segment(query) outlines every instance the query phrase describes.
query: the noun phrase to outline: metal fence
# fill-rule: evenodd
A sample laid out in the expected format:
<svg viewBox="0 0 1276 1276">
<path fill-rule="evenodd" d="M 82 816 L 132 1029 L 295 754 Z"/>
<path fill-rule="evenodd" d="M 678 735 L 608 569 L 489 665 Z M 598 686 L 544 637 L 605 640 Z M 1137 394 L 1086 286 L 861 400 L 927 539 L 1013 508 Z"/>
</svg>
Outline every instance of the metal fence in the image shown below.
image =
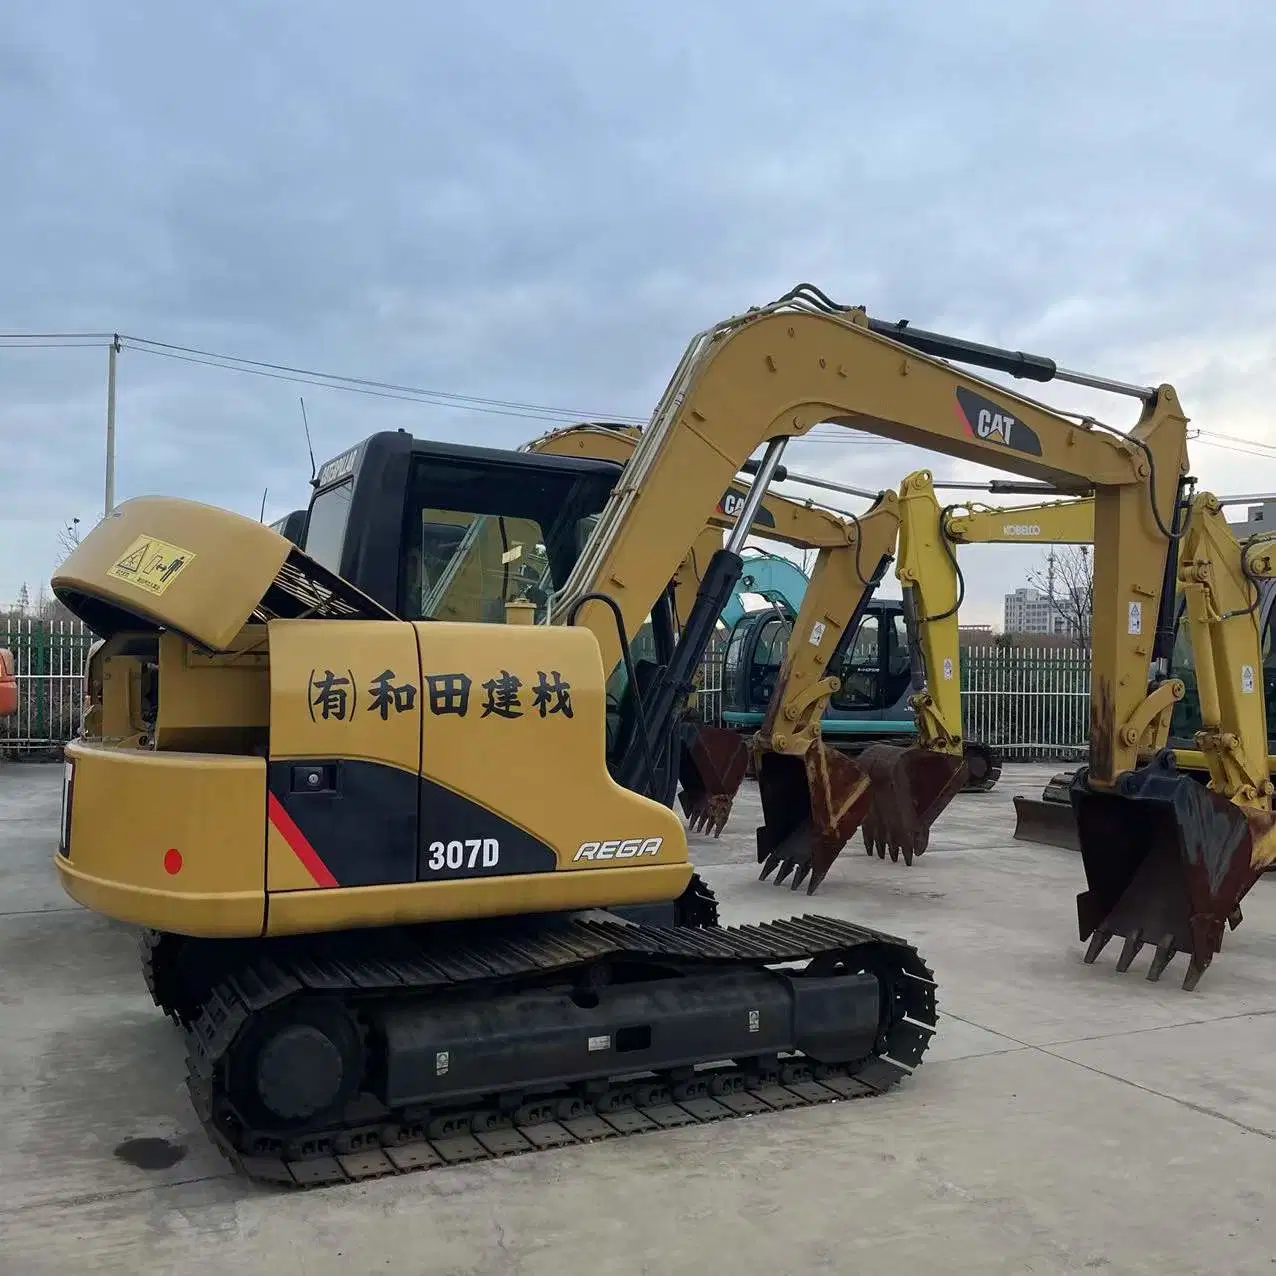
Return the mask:
<svg viewBox="0 0 1276 1276">
<path fill-rule="evenodd" d="M 965 737 L 997 748 L 1007 761 L 1085 759 L 1090 729 L 1090 651 L 1079 648 L 980 647 L 963 649 L 961 661 L 963 729 Z"/>
<path fill-rule="evenodd" d="M 1007 760 L 1044 760 L 1085 758 L 1089 728 L 1090 653 L 1080 648 L 963 648 L 961 662 L 964 734 L 997 748 Z M 56 747 L 78 734 L 82 715 L 85 657 L 94 637 L 79 621 L 46 621 L 0 616 L 0 645 L 14 652 L 19 692 L 18 714 L 0 721 L 0 754 L 40 753 Z M 724 642 L 719 634 L 714 639 L 702 665 L 698 685 L 698 716 L 708 722 L 721 725 Z"/>
<path fill-rule="evenodd" d="M 18 688 L 18 713 L 0 720 L 0 754 L 38 754 L 57 747 L 79 733 L 83 709 L 85 660 L 94 636 L 79 621 L 42 621 L 24 617 L 0 616 L 0 645 L 14 653 Z"/>
<path fill-rule="evenodd" d="M 962 708 L 964 736 L 993 746 L 1009 761 L 1083 760 L 1088 750 L 1090 675 L 1090 651 L 1074 648 L 976 647 L 961 650 Z M 698 718 L 721 726 L 723 641 L 714 643 L 702 664 L 699 683 Z"/>
</svg>

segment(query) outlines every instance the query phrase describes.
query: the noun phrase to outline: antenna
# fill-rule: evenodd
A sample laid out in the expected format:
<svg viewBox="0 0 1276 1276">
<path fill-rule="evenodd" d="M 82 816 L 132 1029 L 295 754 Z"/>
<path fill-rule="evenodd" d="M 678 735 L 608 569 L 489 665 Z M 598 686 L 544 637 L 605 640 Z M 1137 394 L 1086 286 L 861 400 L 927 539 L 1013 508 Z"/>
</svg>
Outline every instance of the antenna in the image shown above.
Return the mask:
<svg viewBox="0 0 1276 1276">
<path fill-rule="evenodd" d="M 259 522 L 264 523 L 264 512 L 266 500 L 268 492 L 268 487 L 264 488 L 259 516 Z"/>
<path fill-rule="evenodd" d="M 304 402 L 304 397 L 299 397 L 304 427 L 308 449 L 312 472 L 310 481 L 312 486 L 316 484 L 317 471 L 313 449 Z"/>
</svg>

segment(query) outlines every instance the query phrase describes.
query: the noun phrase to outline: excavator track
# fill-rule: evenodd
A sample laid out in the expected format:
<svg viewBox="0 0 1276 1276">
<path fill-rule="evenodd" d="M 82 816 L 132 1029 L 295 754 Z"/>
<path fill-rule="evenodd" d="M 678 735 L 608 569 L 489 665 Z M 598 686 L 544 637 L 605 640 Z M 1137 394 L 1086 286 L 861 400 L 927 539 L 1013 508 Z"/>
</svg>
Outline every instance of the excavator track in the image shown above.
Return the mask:
<svg viewBox="0 0 1276 1276">
<path fill-rule="evenodd" d="M 296 1188 L 317 1187 L 790 1108 L 872 1096 L 892 1089 L 920 1064 L 938 1019 L 933 975 L 914 947 L 895 937 L 831 917 L 805 916 L 756 925 L 646 925 L 629 921 L 564 918 L 535 922 L 466 924 L 449 938 L 418 927 L 271 941 L 224 973 L 185 1030 L 192 1104 L 208 1136 L 240 1174 L 251 1180 Z M 686 1027 L 693 1059 L 672 1067 L 632 1067 L 559 1081 L 548 1075 L 443 1102 L 396 1103 L 386 1090 L 396 1021 L 417 1015 L 415 1031 L 428 1037 L 428 1071 L 447 1078 L 449 1039 L 430 1035 L 427 1021 L 444 1007 L 499 1025 L 503 995 L 527 1018 L 538 997 L 562 1007 L 568 985 L 576 1006 L 595 1004 L 610 979 L 620 995 L 671 998 L 700 981 L 699 1000 Z M 749 981 L 774 998 L 781 987 L 808 986 L 812 993 L 786 992 L 797 1024 L 800 998 L 871 985 L 875 1020 L 851 1062 L 819 1062 L 802 1050 L 723 1055 L 708 1025 L 720 996 Z M 244 1118 L 247 1105 L 234 1092 L 242 1045 L 275 1016 L 279 1058 L 255 1055 L 257 1084 L 268 1074 L 295 1092 L 331 1064 L 314 1054 L 315 1025 L 342 1014 L 358 1024 L 359 1084 L 338 1111 L 282 1129 Z M 816 1054 L 837 1055 L 827 1015 L 809 1036 Z M 484 1060 L 455 1051 L 456 1071 L 471 1083 Z M 785 980 L 767 967 L 801 962 L 810 978 Z M 749 1034 L 762 1017 L 761 1045 L 777 1015 L 749 1010 Z M 301 1065 L 289 1042 L 309 1050 Z M 507 1043 L 504 1058 L 527 1056 Z"/>
</svg>

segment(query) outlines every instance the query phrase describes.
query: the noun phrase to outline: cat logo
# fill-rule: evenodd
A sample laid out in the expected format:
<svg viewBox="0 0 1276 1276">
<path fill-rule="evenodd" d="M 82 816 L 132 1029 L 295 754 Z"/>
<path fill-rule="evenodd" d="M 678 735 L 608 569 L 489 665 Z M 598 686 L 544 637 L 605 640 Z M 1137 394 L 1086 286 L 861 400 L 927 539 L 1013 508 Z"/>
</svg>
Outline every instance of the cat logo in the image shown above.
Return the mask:
<svg viewBox="0 0 1276 1276">
<path fill-rule="evenodd" d="M 958 414 L 967 435 L 971 438 L 1035 456 L 1041 456 L 1041 443 L 1031 427 L 1000 405 L 963 387 L 956 389 Z"/>
<path fill-rule="evenodd" d="M 995 441 L 1011 447 L 1011 432 L 1016 419 L 1008 414 L 992 411 L 986 408 L 979 411 L 975 428 L 978 435 L 987 441 Z"/>
<path fill-rule="evenodd" d="M 717 506 L 718 513 L 732 519 L 738 518 L 745 506 L 745 494 L 734 489 L 728 489 Z M 773 515 L 764 507 L 759 507 L 753 521 L 753 526 L 772 527 L 776 526 Z"/>
</svg>

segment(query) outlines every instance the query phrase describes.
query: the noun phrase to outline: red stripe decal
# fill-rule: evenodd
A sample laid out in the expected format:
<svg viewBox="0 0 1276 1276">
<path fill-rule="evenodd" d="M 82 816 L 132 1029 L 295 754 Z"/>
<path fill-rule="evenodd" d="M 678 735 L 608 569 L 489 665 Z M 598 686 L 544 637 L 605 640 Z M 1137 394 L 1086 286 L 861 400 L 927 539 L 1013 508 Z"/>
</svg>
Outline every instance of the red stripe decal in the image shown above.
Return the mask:
<svg viewBox="0 0 1276 1276">
<path fill-rule="evenodd" d="M 272 792 L 268 792 L 268 814 L 271 821 L 318 886 L 326 888 L 338 887 L 339 883 L 284 807 Z"/>
</svg>

